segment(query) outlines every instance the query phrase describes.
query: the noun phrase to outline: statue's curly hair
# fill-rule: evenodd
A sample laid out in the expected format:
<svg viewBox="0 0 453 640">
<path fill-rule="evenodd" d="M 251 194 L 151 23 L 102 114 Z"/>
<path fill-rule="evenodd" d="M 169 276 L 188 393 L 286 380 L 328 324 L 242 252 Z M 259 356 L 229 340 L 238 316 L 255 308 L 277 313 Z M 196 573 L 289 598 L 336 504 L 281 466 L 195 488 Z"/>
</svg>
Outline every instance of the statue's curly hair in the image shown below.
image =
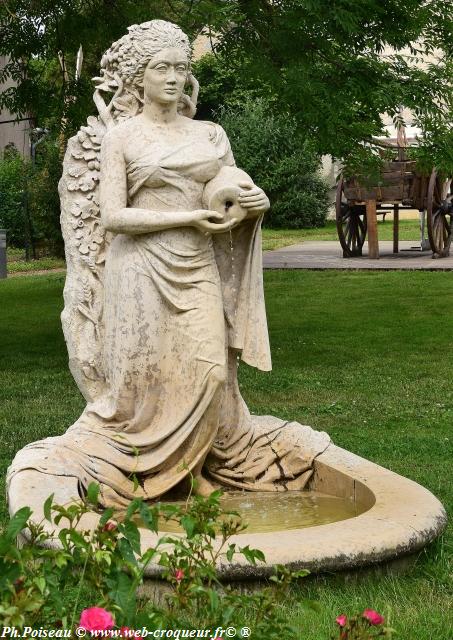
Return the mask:
<svg viewBox="0 0 453 640">
<path fill-rule="evenodd" d="M 153 57 L 163 49 L 172 47 L 181 49 L 187 57 L 189 64 L 189 80 L 192 85 L 192 96 L 184 95 L 181 101 L 180 111 L 191 117 L 195 115 L 198 84 L 190 73 L 190 63 L 192 52 L 190 42 L 186 34 L 175 24 L 161 20 L 153 20 L 128 27 L 128 33 L 112 44 L 102 57 L 100 77 L 94 79 L 97 90 L 117 92 L 114 101 L 114 118 L 129 117 L 140 111 L 143 101 L 143 95 L 142 90 L 144 73 L 148 64 Z"/>
<path fill-rule="evenodd" d="M 190 62 L 192 52 L 189 40 L 186 34 L 175 24 L 161 20 L 153 20 L 141 24 L 128 27 L 128 33 L 114 43 L 106 52 L 101 61 L 101 68 L 117 74 L 122 78 L 125 84 L 129 84 L 142 77 L 149 62 L 158 52 L 165 48 L 173 47 L 182 49 Z"/>
</svg>

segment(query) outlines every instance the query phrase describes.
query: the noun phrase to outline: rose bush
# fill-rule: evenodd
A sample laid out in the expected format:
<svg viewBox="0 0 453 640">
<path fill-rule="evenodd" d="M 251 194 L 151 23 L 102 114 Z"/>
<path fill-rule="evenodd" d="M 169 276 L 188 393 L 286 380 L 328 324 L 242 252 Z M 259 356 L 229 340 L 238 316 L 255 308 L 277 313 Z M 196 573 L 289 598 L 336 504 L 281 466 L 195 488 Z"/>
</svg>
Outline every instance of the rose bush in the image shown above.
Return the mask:
<svg viewBox="0 0 453 640">
<path fill-rule="evenodd" d="M 111 613 L 100 607 L 92 607 L 82 611 L 82 612 L 78 626 L 88 631 L 103 631 L 114 628 L 115 621 Z"/>
<path fill-rule="evenodd" d="M 378 637 L 387 638 L 391 638 L 394 630 L 389 627 L 384 627 L 385 620 L 383 616 L 373 609 L 365 609 L 361 615 L 356 615 L 349 618 L 344 614 L 337 616 L 335 621 L 339 628 L 337 635 L 332 637 L 335 640 L 371 640 Z"/>
<path fill-rule="evenodd" d="M 273 586 L 252 594 L 237 593 L 221 584 L 217 576 L 216 567 L 223 557 L 229 561 L 241 554 L 251 565 L 264 560 L 263 552 L 230 542 L 230 538 L 245 528 L 236 514 L 225 512 L 220 505 L 221 492 L 215 492 L 207 498 L 193 496 L 184 503 L 148 505 L 140 499 L 133 500 L 121 517 L 110 509 L 99 511 L 99 522 L 94 530 L 87 531 L 80 525 L 83 515 L 98 509 L 99 486 L 91 484 L 83 501 L 63 506 L 53 503 L 53 495 L 44 504 L 45 520 L 60 527 L 58 534 L 60 547 L 48 543 L 56 539 L 30 518 L 31 511 L 27 506 L 16 513 L 0 537 L 0 625 L 19 628 L 41 626 L 74 630 L 77 625 L 91 632 L 101 631 L 128 638 L 128 629 L 203 629 L 243 625 L 252 628 L 252 638 L 265 638 L 269 640 L 291 640 L 297 632 L 280 611 L 278 606 L 293 580 L 306 575 L 307 571 L 293 573 L 279 566 L 270 580 Z M 143 584 L 145 568 L 150 562 L 161 567 L 161 576 L 172 587 L 164 603 L 156 603 L 138 595 L 138 589 Z M 157 533 L 159 521 L 176 523 L 185 535 L 163 535 L 153 547 L 142 550 L 140 528 L 147 528 Z M 18 549 L 15 538 L 23 529 L 28 529 L 30 542 Z"/>
</svg>

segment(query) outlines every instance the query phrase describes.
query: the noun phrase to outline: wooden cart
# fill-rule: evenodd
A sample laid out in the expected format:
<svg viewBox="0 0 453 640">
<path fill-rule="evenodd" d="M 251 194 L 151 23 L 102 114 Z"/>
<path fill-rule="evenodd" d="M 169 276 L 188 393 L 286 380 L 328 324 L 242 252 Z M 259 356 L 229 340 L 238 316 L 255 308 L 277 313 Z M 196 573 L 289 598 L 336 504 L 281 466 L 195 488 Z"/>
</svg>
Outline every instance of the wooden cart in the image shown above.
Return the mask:
<svg viewBox="0 0 453 640">
<path fill-rule="evenodd" d="M 398 159 L 386 161 L 376 184 L 367 184 L 354 178 L 340 178 L 337 186 L 336 203 L 336 218 L 338 234 L 344 257 L 352 257 L 361 256 L 364 242 L 368 235 L 368 254 L 371 259 L 379 258 L 377 215 L 393 211 L 394 216 L 393 237 L 393 252 L 398 254 L 399 209 L 419 209 L 422 220 L 422 239 L 421 246 L 423 250 L 423 231 L 425 216 L 430 247 L 434 257 L 445 257 L 449 255 L 452 236 L 453 213 L 452 178 L 442 178 L 434 168 L 428 177 L 417 172 L 415 162 L 405 158 L 405 149 L 395 144 L 396 148 L 398 152 Z"/>
</svg>

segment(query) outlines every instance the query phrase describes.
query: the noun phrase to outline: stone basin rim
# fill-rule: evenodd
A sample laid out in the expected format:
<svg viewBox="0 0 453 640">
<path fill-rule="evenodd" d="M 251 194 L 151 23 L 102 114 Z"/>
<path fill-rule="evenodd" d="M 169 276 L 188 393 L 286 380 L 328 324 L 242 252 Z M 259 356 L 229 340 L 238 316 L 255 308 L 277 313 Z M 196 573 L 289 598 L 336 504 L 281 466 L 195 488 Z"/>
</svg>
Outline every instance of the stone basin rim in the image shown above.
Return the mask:
<svg viewBox="0 0 453 640">
<path fill-rule="evenodd" d="M 228 580 L 261 579 L 272 575 L 274 565 L 279 564 L 295 570 L 305 568 L 314 573 L 350 569 L 391 560 L 416 552 L 441 534 L 446 525 L 447 517 L 442 504 L 432 493 L 417 483 L 330 443 L 325 451 L 315 459 L 314 472 L 309 488 L 339 497 L 349 497 L 365 505 L 367 510 L 357 516 L 331 523 L 306 528 L 243 534 L 231 537 L 230 542 L 259 549 L 265 554 L 266 563 L 253 566 L 244 559 L 234 560 L 230 563 L 223 561 L 218 565 L 219 578 Z M 11 485 L 9 493 L 10 514 L 26 504 L 27 472 L 21 472 Z M 142 544 L 144 549 L 154 545 L 165 532 L 155 534 L 142 528 Z M 145 576 L 149 578 L 158 578 L 163 568 L 151 563 L 146 569 Z M 83 524 L 83 528 L 95 527 L 100 516 L 92 513 Z M 39 505 L 32 500 L 30 506 L 36 514 L 42 513 L 43 500 Z M 28 492 L 29 503 L 33 492 Z M 41 487 L 42 496 L 46 489 Z"/>
<path fill-rule="evenodd" d="M 331 523 L 300 529 L 244 534 L 230 538 L 232 542 L 260 549 L 266 555 L 266 563 L 253 566 L 242 560 L 230 563 L 224 562 L 218 566 L 220 578 L 233 580 L 266 578 L 272 575 L 274 565 L 280 564 L 295 570 L 306 568 L 313 573 L 351 569 L 392 560 L 417 552 L 442 533 L 446 525 L 447 517 L 443 505 L 430 491 L 413 481 L 339 447 L 332 444 L 316 458 L 310 487 L 338 497 L 353 497 L 363 503 L 368 503 L 367 510 L 355 517 Z M 149 566 L 146 575 L 150 577 L 158 577 L 160 570 L 158 566 Z"/>
</svg>

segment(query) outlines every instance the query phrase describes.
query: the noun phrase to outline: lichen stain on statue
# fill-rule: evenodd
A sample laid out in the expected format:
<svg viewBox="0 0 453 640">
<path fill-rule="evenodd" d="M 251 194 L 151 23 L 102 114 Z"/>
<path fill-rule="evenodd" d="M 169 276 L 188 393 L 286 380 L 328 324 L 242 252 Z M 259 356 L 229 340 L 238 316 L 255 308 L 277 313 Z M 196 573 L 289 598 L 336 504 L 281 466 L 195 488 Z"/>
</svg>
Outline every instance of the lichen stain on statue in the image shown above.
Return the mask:
<svg viewBox="0 0 453 640">
<path fill-rule="evenodd" d="M 56 500 L 83 493 L 91 480 L 100 483 L 102 504 L 121 508 L 136 495 L 152 501 L 186 480 L 189 472 L 197 477 L 199 492 L 208 493 L 218 485 L 250 490 L 281 491 L 303 489 L 312 473 L 313 460 L 329 446 L 329 437 L 306 426 L 272 417 L 251 415 L 239 391 L 237 379 L 238 358 L 264 371 L 271 369 L 263 290 L 260 226 L 269 200 L 247 175 L 236 167 L 227 136 L 219 125 L 194 120 L 198 85 L 190 72 L 190 42 L 180 29 L 171 23 L 155 20 L 128 28 L 128 34 L 112 45 L 101 60 L 101 76 L 95 79 L 94 99 L 98 112 L 69 142 L 60 183 L 61 221 L 66 250 L 67 270 L 62 321 L 72 375 L 87 401 L 86 409 L 65 434 L 30 444 L 18 453 L 8 472 L 10 510 L 34 499 L 34 506 L 54 491 Z M 30 493 L 20 499 L 14 489 L 18 479 L 29 479 Z"/>
</svg>

